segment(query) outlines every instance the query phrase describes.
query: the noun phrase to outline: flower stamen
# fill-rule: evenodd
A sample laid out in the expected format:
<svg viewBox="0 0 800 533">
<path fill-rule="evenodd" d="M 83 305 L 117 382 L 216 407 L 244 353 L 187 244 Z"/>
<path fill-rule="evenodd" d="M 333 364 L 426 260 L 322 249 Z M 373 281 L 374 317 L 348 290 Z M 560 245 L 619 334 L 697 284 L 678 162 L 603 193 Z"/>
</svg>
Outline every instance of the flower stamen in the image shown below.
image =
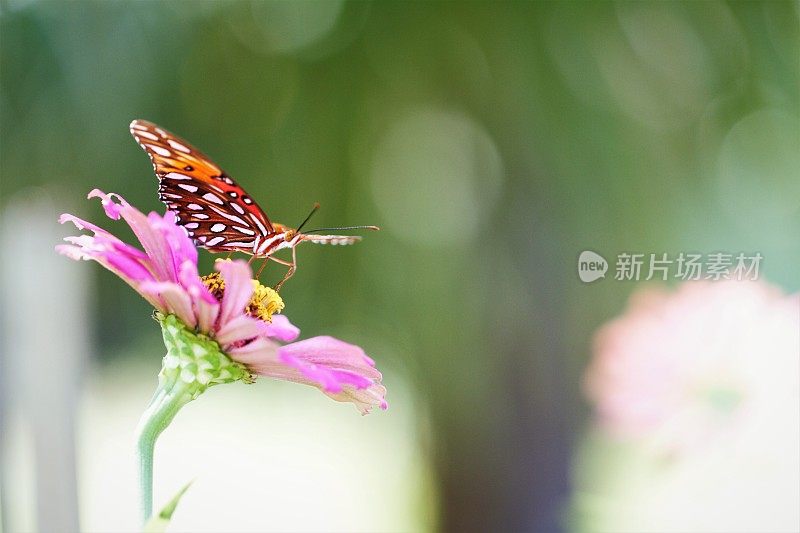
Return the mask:
<svg viewBox="0 0 800 533">
<path fill-rule="evenodd" d="M 257 280 L 252 280 L 254 290 L 253 294 L 245 310 L 248 315 L 266 322 L 272 322 L 272 314 L 279 313 L 284 309 L 285 305 L 279 294 L 273 289 L 263 285 Z M 215 272 L 201 277 L 202 281 L 216 299 L 221 301 L 224 293 L 225 285 L 224 280 L 220 273 Z"/>
</svg>

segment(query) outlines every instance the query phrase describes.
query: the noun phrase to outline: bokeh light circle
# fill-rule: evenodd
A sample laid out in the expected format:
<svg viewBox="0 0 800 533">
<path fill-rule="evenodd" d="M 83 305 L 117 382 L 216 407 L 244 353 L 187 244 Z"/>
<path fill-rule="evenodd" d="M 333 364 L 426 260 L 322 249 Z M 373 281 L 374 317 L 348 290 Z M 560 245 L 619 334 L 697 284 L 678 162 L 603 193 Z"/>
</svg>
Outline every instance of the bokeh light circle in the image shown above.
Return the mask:
<svg viewBox="0 0 800 533">
<path fill-rule="evenodd" d="M 797 212 L 797 199 L 800 195 L 800 154 L 797 150 L 800 128 L 795 117 L 777 108 L 766 108 L 747 115 L 733 126 L 722 143 L 718 161 L 718 199 L 733 214 L 755 221 L 763 221 L 764 217 L 785 217 Z"/>
<path fill-rule="evenodd" d="M 372 160 L 371 179 L 373 197 L 381 212 L 386 228 L 404 240 L 434 246 L 445 244 L 462 245 L 474 237 L 497 198 L 503 178 L 503 164 L 496 145 L 483 127 L 463 113 L 429 107 L 410 109 L 392 125 L 377 146 Z"/>
<path fill-rule="evenodd" d="M 301 50 L 326 37 L 335 27 L 344 6 L 344 0 L 329 0 L 321 1 L 305 0 L 300 2 L 267 2 L 261 1 L 252 3 L 252 13 L 254 20 L 259 26 L 264 41 L 268 48 L 275 52 L 282 53 L 290 53 Z"/>
</svg>

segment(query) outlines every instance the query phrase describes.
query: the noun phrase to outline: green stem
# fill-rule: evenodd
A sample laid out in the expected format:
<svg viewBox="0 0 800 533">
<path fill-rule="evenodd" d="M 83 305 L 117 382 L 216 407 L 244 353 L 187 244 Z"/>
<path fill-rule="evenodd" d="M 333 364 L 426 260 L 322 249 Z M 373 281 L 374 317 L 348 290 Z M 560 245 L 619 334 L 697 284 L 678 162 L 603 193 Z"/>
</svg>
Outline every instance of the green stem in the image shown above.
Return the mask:
<svg viewBox="0 0 800 533">
<path fill-rule="evenodd" d="M 193 383 L 186 383 L 179 379 L 165 379 L 162 375 L 157 389 L 148 407 L 141 417 L 137 430 L 137 448 L 139 464 L 142 515 L 145 522 L 151 517 L 153 501 L 152 495 L 153 487 L 153 458 L 156 440 L 161 433 L 173 419 L 181 407 L 193 399 L 193 393 L 197 386 Z"/>
<path fill-rule="evenodd" d="M 151 516 L 153 504 L 153 458 L 156 440 L 164 429 L 170 424 L 181 407 L 196 398 L 210 386 L 237 381 L 253 382 L 245 366 L 234 361 L 221 351 L 217 342 L 204 335 L 195 332 L 180 321 L 176 316 L 157 313 L 156 318 L 160 323 L 167 353 L 163 359 L 158 386 L 148 407 L 141 418 L 137 430 L 137 446 L 139 465 L 142 511 L 145 523 Z"/>
</svg>

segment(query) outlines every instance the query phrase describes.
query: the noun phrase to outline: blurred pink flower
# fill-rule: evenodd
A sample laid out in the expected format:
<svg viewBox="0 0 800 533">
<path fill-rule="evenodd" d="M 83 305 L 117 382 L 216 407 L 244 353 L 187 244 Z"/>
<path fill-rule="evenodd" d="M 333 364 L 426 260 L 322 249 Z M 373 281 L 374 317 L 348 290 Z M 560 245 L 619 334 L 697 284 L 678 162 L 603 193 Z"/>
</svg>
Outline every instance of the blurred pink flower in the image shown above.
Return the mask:
<svg viewBox="0 0 800 533">
<path fill-rule="evenodd" d="M 776 402 L 797 402 L 795 386 L 800 350 L 800 297 L 786 295 L 766 283 L 750 281 L 688 282 L 672 292 L 662 289 L 648 289 L 633 295 L 626 313 L 599 329 L 594 340 L 594 357 L 585 376 L 585 393 L 594 404 L 600 426 L 615 435 L 625 437 L 656 436 L 678 446 L 694 443 L 706 437 L 716 429 L 755 412 L 762 414 L 774 408 Z"/>
<path fill-rule="evenodd" d="M 109 219 L 125 219 L 138 239 L 144 251 L 127 244 L 105 230 L 69 214 L 60 216 L 60 223 L 71 222 L 81 229 L 89 229 L 94 234 L 64 238 L 70 244 L 57 246 L 57 251 L 73 259 L 95 260 L 124 280 L 164 315 L 174 315 L 191 330 L 211 337 L 225 354 L 255 374 L 313 385 L 335 400 L 352 402 L 365 415 L 375 404 L 386 410 L 385 388 L 381 383 L 382 376 L 371 359 L 358 347 L 330 337 L 322 336 L 294 342 L 300 331 L 283 315 L 272 315 L 283 308 L 283 302 L 275 292 L 252 279 L 249 265 L 242 261 L 218 261 L 215 266 L 219 273 L 200 278 L 197 266 L 197 251 L 183 229 L 176 225 L 174 214 L 168 210 L 163 217 L 153 212 L 146 216 L 116 194 L 106 194 L 96 189 L 89 193 L 88 198 L 99 197 Z"/>
</svg>

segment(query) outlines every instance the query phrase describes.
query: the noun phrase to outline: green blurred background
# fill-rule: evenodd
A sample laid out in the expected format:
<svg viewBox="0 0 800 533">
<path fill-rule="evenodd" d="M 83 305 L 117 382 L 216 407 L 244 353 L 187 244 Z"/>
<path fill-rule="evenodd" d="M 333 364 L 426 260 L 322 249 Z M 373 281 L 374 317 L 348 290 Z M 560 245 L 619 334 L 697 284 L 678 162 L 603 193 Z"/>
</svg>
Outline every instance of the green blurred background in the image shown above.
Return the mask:
<svg viewBox="0 0 800 533">
<path fill-rule="evenodd" d="M 298 392 L 323 419 L 333 410 L 360 426 L 374 425 L 402 440 L 422 473 L 404 486 L 413 503 L 397 512 L 416 514 L 406 525 L 384 523 L 387 530 L 411 528 L 450 531 L 557 531 L 564 528 L 571 489 L 571 459 L 589 413 L 581 395 L 581 375 L 590 356 L 592 331 L 622 310 L 629 294 L 642 284 L 607 279 L 589 286 L 578 281 L 575 261 L 582 250 L 592 249 L 611 259 L 621 252 L 758 251 L 765 257 L 761 274 L 790 292 L 800 288 L 800 167 L 798 7 L 794 2 L 671 2 L 667 3 L 455 2 L 63 2 L 4 0 L 0 3 L 1 57 L 2 207 L 44 196 L 55 209 L 107 224 L 97 203 L 83 200 L 91 188 L 117 192 L 142 210 L 162 210 L 149 162 L 126 129 L 132 118 L 152 120 L 197 145 L 240 182 L 275 220 L 296 226 L 315 200 L 323 204 L 315 225 L 378 224 L 384 229 L 351 248 L 300 247 L 298 272 L 282 291 L 288 315 L 307 335 L 330 333 L 362 345 L 384 372 L 392 409 L 362 419 L 308 389 Z M 81 376 L 99 376 L 137 361 L 148 368 L 140 396 L 133 395 L 132 422 L 155 382 L 160 347 L 148 305 L 112 275 L 93 265 L 78 265 L 91 274 L 88 323 L 92 357 Z M 40 306 L 62 296 L 44 278 Z M 233 404 L 244 411 L 266 385 Z M 4 268 L 13 269 L 17 253 L 4 247 Z M 398 461 L 390 439 L 379 461 Z M 6 367 L 21 356 L 6 349 Z M 180 474 L 186 479 L 199 474 L 189 465 Z M 58 337 L 59 323 L 40 326 Z M 203 269 L 210 269 L 212 257 L 203 252 Z"/>
</svg>

